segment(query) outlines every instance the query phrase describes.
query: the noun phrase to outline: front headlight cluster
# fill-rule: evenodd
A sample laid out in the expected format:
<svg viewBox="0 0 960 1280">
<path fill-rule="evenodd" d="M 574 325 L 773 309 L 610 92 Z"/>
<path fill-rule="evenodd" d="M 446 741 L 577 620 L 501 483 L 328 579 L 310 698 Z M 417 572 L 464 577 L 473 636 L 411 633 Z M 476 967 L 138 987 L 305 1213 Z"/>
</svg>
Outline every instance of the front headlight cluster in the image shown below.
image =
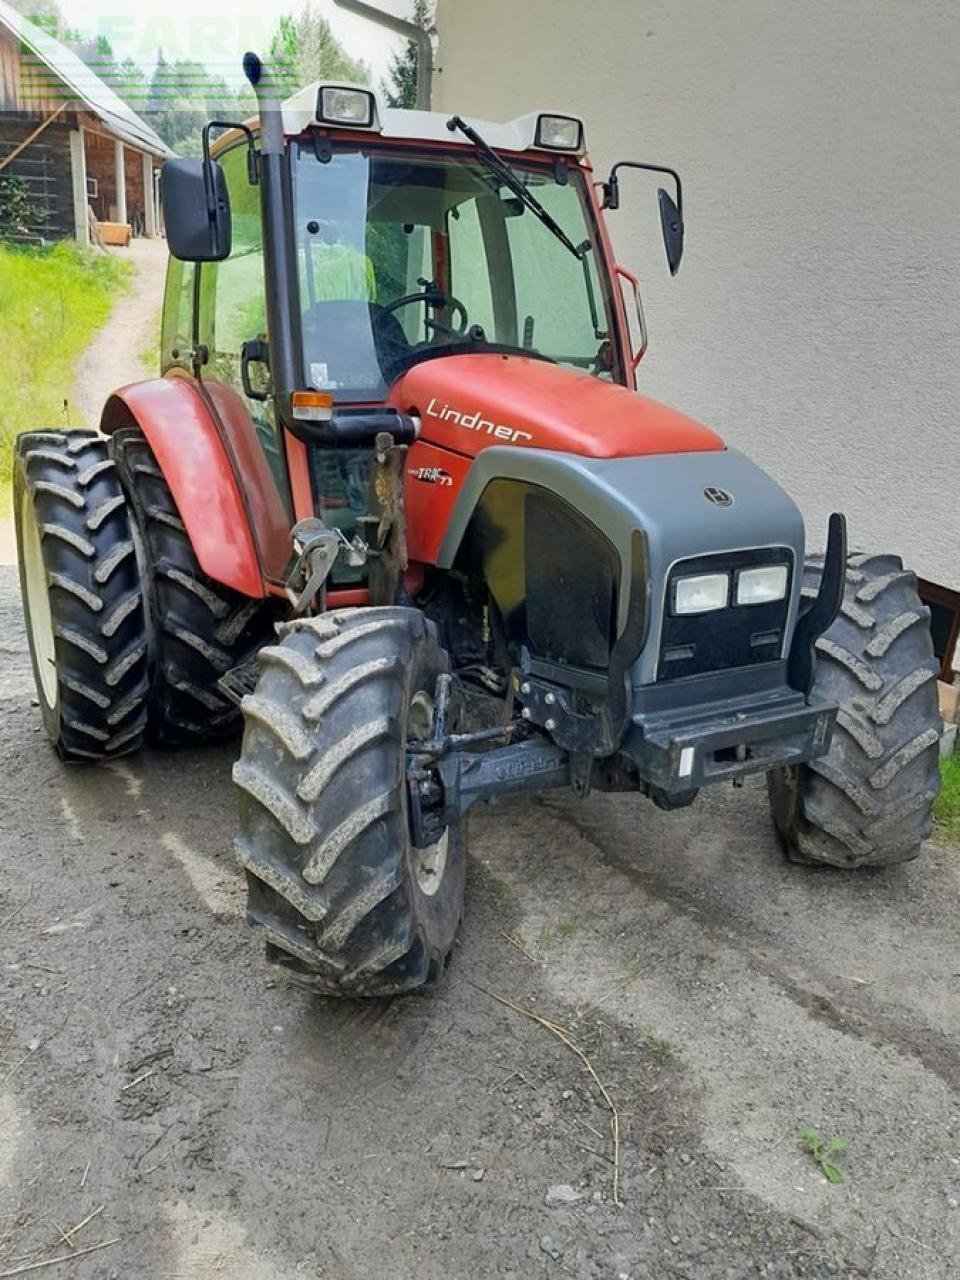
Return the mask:
<svg viewBox="0 0 960 1280">
<path fill-rule="evenodd" d="M 727 572 L 704 574 L 677 578 L 674 583 L 673 614 L 678 615 L 691 615 L 710 612 L 728 607 L 732 594 L 735 605 L 767 604 L 782 599 L 786 594 L 788 579 L 788 568 L 784 563 L 741 570 L 732 575 Z"/>
</svg>

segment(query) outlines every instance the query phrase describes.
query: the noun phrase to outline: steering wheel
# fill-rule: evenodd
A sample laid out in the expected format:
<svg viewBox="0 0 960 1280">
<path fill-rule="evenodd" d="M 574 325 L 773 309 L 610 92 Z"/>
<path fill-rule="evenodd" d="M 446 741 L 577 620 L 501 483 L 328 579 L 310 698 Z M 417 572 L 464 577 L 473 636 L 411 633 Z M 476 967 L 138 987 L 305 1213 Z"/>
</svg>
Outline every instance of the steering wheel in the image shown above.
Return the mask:
<svg viewBox="0 0 960 1280">
<path fill-rule="evenodd" d="M 380 304 L 380 316 L 389 315 L 403 307 L 421 302 L 428 308 L 448 308 L 453 314 L 450 318 L 455 322 L 449 325 L 429 315 L 425 318 L 425 327 L 432 331 L 454 337 L 461 337 L 467 329 L 468 317 L 465 305 L 452 295 L 424 282 L 425 286 L 423 291 L 404 295 L 388 303 Z"/>
</svg>

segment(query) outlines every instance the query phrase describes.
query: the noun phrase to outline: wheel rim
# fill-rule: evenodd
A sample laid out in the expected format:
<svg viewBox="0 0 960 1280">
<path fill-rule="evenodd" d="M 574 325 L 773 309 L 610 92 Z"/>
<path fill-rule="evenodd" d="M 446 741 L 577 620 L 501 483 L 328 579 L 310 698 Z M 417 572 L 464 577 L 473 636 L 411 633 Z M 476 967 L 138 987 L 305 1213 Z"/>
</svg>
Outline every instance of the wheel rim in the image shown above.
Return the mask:
<svg viewBox="0 0 960 1280">
<path fill-rule="evenodd" d="M 31 496 L 25 488 L 21 500 L 21 517 L 23 570 L 27 606 L 26 610 L 31 646 L 34 656 L 40 693 L 49 709 L 55 707 L 57 696 L 57 672 L 54 630 L 50 605 L 46 570 L 42 555 L 41 538 Z"/>
<path fill-rule="evenodd" d="M 425 849 L 415 851 L 415 870 L 418 886 L 425 896 L 432 897 L 438 892 L 442 884 L 447 866 L 449 842 L 449 830 L 445 830 L 439 841 Z"/>
<path fill-rule="evenodd" d="M 440 890 L 448 863 L 449 835 L 448 828 L 438 841 L 425 848 L 412 850 L 414 872 L 419 889 L 425 896 L 432 897 Z M 433 698 L 425 691 L 421 690 L 416 693 L 410 703 L 407 720 L 407 738 L 425 741 L 431 737 L 434 708 Z"/>
</svg>

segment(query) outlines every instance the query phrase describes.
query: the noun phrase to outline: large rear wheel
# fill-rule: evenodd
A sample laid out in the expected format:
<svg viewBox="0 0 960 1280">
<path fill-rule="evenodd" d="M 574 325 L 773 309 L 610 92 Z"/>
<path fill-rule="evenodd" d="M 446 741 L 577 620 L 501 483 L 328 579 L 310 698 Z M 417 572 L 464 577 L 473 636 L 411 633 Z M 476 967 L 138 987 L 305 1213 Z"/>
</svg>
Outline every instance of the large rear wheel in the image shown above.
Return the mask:
<svg viewBox="0 0 960 1280">
<path fill-rule="evenodd" d="M 13 481 L 13 501 L 22 597 L 33 669 L 44 727 L 60 756 L 67 760 L 98 760 L 134 751 L 140 744 L 146 724 L 147 648 L 141 583 L 126 503 L 103 437 L 86 430 L 23 433 L 16 441 Z"/>
<path fill-rule="evenodd" d="M 151 680 L 149 704 L 149 737 L 160 746 L 186 746 L 238 736 L 242 724 L 239 708 L 223 693 L 218 683 L 220 677 L 252 656 L 270 636 L 277 612 L 272 602 L 248 598 L 212 580 L 200 567 L 171 491 L 141 430 L 125 427 L 114 434 L 110 443 L 121 483 L 128 498 L 147 600 L 151 656 Z"/>
<path fill-rule="evenodd" d="M 340 611 L 288 624 L 280 643 L 261 650 L 262 673 L 254 693 L 244 700 L 245 733 L 233 779 L 240 789 L 240 831 L 236 848 L 248 880 L 248 920 L 264 930 L 269 959 L 318 992 L 330 995 L 377 996 L 409 991 L 437 980 L 447 963 L 461 918 L 465 873 L 465 832 L 460 824 L 451 825 L 436 844 L 421 850 L 410 846 L 404 757 L 408 740 L 429 738 L 436 681 L 449 666 L 432 624 L 413 608 L 387 607 Z"/>
<path fill-rule="evenodd" d="M 936 688 L 936 667 L 929 625 L 929 612 L 918 600 L 915 575 L 905 570 L 898 556 L 857 556 L 848 561 L 843 605 L 837 620 L 817 643 L 816 689 L 840 706 L 830 751 L 824 757 L 804 766 L 776 769 L 767 776 L 773 819 L 790 860 L 845 868 L 887 865 L 914 859 L 932 828 L 933 804 L 939 790 L 938 749 L 940 726 Z M 805 569 L 805 592 L 817 592 L 823 561 L 811 559 Z"/>
</svg>

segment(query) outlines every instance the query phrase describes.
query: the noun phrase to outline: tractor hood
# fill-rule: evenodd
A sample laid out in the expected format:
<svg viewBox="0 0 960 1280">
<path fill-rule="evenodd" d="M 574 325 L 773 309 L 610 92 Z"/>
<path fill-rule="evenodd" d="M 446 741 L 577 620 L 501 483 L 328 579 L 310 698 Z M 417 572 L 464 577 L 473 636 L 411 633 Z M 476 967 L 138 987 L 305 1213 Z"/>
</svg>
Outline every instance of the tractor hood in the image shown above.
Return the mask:
<svg viewBox="0 0 960 1280">
<path fill-rule="evenodd" d="M 422 361 L 402 375 L 392 387 L 388 402 L 403 412 L 415 413 L 422 420 L 422 439 L 472 457 L 488 446 L 516 445 L 598 458 L 718 451 L 726 448 L 718 434 L 666 406 L 613 383 L 536 358 L 491 353 L 443 356 Z"/>
</svg>

